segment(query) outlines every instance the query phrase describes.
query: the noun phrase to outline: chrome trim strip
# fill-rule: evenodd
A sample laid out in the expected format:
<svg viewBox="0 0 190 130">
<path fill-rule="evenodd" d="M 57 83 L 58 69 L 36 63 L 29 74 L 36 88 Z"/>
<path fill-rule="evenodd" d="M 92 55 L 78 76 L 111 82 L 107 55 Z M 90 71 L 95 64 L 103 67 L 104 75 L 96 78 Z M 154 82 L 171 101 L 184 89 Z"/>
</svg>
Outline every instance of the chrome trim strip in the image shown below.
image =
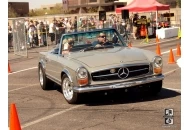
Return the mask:
<svg viewBox="0 0 190 130">
<path fill-rule="evenodd" d="M 146 68 L 142 69 L 130 71 L 128 72 L 135 72 L 143 70 L 147 70 L 149 68 Z"/>
<path fill-rule="evenodd" d="M 113 89 L 126 88 L 139 85 L 153 82 L 159 81 L 164 79 L 164 75 L 160 75 L 158 76 L 154 76 L 140 79 L 127 82 L 115 83 L 108 84 L 96 85 L 93 86 L 93 85 L 82 87 L 75 87 L 74 86 L 73 91 L 79 93 L 91 92 L 96 91 L 109 90 Z"/>
<path fill-rule="evenodd" d="M 113 74 L 102 75 L 96 76 L 91 76 L 94 77 L 98 77 L 109 76 L 118 75 L 118 73 L 115 73 Z"/>
</svg>

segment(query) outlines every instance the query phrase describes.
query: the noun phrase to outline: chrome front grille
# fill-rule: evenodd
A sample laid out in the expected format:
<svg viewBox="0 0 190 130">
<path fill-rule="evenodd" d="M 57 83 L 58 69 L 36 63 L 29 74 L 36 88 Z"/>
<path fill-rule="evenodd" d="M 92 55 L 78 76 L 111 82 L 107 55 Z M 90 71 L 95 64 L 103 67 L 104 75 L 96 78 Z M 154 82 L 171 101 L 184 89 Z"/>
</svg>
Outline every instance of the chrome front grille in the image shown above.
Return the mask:
<svg viewBox="0 0 190 130">
<path fill-rule="evenodd" d="M 96 72 L 91 73 L 92 80 L 95 81 L 100 81 L 113 80 L 117 80 L 126 79 L 139 76 L 149 73 L 149 65 L 142 65 L 138 66 L 129 66 L 125 67 L 111 68 L 114 69 L 114 73 L 113 70 L 111 73 L 111 69 L 103 70 Z"/>
</svg>

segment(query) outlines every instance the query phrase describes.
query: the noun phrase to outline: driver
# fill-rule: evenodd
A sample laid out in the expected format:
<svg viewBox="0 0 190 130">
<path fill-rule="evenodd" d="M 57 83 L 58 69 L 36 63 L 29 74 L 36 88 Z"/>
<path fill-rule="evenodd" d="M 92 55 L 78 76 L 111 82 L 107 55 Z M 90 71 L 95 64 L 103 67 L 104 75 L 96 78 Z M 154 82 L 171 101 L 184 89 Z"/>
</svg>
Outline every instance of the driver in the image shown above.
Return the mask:
<svg viewBox="0 0 190 130">
<path fill-rule="evenodd" d="M 95 41 L 91 44 L 95 47 L 100 47 L 108 45 L 112 45 L 112 43 L 110 43 L 107 41 L 105 33 L 100 33 L 97 39 L 97 41 Z"/>
</svg>

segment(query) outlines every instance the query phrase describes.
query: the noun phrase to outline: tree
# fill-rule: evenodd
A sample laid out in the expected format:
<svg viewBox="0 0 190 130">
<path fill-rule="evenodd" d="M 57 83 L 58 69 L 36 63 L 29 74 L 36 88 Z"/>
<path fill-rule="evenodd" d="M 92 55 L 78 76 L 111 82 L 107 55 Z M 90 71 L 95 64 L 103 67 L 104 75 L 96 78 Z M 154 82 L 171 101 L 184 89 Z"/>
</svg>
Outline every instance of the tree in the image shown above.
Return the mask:
<svg viewBox="0 0 190 130">
<path fill-rule="evenodd" d="M 177 7 L 181 8 L 181 0 L 176 0 Z"/>
</svg>

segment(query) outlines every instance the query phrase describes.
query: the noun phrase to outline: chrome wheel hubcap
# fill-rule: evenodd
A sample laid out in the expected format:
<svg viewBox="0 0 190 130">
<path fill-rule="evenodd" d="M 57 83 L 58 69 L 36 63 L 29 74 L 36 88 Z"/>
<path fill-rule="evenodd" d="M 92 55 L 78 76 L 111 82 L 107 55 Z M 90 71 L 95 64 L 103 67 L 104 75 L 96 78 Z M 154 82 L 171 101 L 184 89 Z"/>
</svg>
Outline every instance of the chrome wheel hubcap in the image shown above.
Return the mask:
<svg viewBox="0 0 190 130">
<path fill-rule="evenodd" d="M 73 97 L 73 91 L 72 87 L 73 87 L 69 79 L 70 78 L 65 78 L 63 81 L 62 85 L 62 89 L 64 96 L 67 100 L 71 100 Z"/>
<path fill-rule="evenodd" d="M 43 87 L 43 73 L 41 67 L 39 71 L 39 77 L 40 83 Z"/>
</svg>

